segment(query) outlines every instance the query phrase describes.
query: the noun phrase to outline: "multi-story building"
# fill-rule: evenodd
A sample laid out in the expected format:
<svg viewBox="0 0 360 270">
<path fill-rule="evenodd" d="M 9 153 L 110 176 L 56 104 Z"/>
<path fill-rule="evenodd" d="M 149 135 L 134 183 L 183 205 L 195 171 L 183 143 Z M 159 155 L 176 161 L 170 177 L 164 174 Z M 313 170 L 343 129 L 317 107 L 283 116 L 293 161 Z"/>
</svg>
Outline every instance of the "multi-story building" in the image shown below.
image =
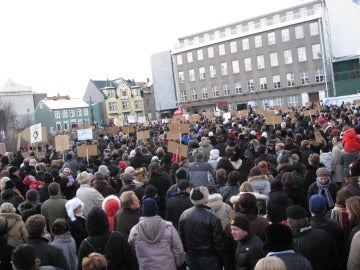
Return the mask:
<svg viewBox="0 0 360 270">
<path fill-rule="evenodd" d="M 328 31 L 323 9 L 319 0 L 258 17 L 181 38 L 177 47 L 172 53 L 173 57 L 177 89 L 180 103 L 188 112 L 197 112 L 209 109 L 219 104 L 227 105 L 229 109 L 237 109 L 242 103 L 264 108 L 276 105 L 286 106 L 290 104 L 296 106 L 311 101 L 318 101 L 328 95 L 331 90 L 331 58 L 328 46 L 329 42 Z"/>
<path fill-rule="evenodd" d="M 149 82 L 145 83 L 136 82 L 132 80 L 126 80 L 119 78 L 121 79 L 101 81 L 90 80 L 90 81 L 84 95 L 84 100 L 90 104 L 101 103 L 104 105 L 100 122 L 102 123 L 111 125 L 117 122 L 119 123 L 137 122 L 139 117 L 144 117 L 149 120 L 150 120 L 149 116 L 155 117 L 155 112 L 154 97 L 151 84 Z M 144 98 L 146 98 L 146 102 L 148 106 L 145 110 L 144 105 Z M 97 118 L 95 114 L 93 118 Z"/>
<path fill-rule="evenodd" d="M 71 99 L 67 96 L 63 97 L 57 97 L 49 98 L 41 100 L 35 110 L 35 122 L 40 123 L 44 126 L 47 127 L 50 132 L 54 132 L 70 131 L 74 128 L 82 129 L 91 127 L 92 121 L 91 116 L 90 107 L 87 103 L 80 99 Z"/>
</svg>

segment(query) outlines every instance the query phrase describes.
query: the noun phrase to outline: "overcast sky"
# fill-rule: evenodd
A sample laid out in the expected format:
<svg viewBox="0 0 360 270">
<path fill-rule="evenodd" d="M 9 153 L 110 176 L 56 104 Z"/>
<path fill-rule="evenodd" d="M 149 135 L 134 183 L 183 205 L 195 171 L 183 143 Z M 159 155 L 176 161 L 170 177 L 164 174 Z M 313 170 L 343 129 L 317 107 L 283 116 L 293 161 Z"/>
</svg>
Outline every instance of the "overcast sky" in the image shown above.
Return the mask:
<svg viewBox="0 0 360 270">
<path fill-rule="evenodd" d="M 151 78 L 150 61 L 151 55 L 171 49 L 177 42 L 177 38 L 256 16 L 303 2 L 299 0 L 184 0 L 180 1 L 162 0 L 61 0 L 1 0 L 0 8 L 0 88 L 9 79 L 23 85 L 30 86 L 36 92 L 41 93 L 46 92 L 50 95 L 69 95 L 74 98 L 82 98 L 89 79 L 100 80 L 121 78 L 142 81 Z"/>
</svg>

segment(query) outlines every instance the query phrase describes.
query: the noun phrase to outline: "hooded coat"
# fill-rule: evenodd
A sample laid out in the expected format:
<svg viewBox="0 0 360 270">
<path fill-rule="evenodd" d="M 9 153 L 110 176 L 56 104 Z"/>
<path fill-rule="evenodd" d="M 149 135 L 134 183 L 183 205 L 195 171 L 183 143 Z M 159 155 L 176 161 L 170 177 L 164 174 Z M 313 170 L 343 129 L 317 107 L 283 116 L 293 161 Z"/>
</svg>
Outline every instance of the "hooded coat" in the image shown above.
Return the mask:
<svg viewBox="0 0 360 270">
<path fill-rule="evenodd" d="M 6 219 L 8 223 L 7 242 L 10 245 L 14 247 L 18 247 L 17 246 L 26 242 L 28 235 L 28 233 L 25 227 L 25 225 L 20 215 L 13 213 L 1 213 L 0 216 L 5 218 Z"/>
<path fill-rule="evenodd" d="M 177 232 L 172 223 L 164 220 L 159 216 L 154 216 L 150 217 L 141 217 L 139 223 L 132 228 L 128 239 L 130 244 L 135 247 L 138 261 L 140 266 L 139 270 L 152 269 L 165 270 L 174 269 L 184 263 L 185 255 L 181 240 Z"/>
<path fill-rule="evenodd" d="M 215 193 L 209 195 L 207 203 L 207 206 L 210 207 L 213 212 L 221 221 L 223 229 L 225 229 L 226 225 L 230 223 L 231 220 L 235 217 L 235 213 L 231 206 L 223 201 L 221 194 Z"/>
</svg>

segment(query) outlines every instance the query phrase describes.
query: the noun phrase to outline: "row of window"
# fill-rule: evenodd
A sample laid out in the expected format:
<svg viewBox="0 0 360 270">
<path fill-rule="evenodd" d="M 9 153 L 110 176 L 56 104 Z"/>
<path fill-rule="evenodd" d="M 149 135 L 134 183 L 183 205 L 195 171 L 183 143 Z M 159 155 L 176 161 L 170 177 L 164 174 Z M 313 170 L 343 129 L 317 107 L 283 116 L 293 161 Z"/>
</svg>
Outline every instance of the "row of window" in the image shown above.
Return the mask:
<svg viewBox="0 0 360 270">
<path fill-rule="evenodd" d="M 250 44 L 253 44 L 254 48 L 260 48 L 265 45 L 274 45 L 276 44 L 276 32 L 268 32 L 267 35 L 267 44 L 263 42 L 264 37 L 261 35 L 257 35 L 251 38 L 247 37 L 241 40 L 241 45 L 242 51 L 246 51 L 251 49 Z M 294 33 L 295 39 L 300 39 L 304 38 L 304 32 L 303 25 L 299 25 L 294 27 Z M 290 42 L 291 38 L 289 28 L 280 30 L 281 36 L 281 42 Z M 317 22 L 309 23 L 310 36 L 314 36 L 319 35 L 319 28 Z M 238 41 L 231 41 L 229 44 L 230 53 L 237 53 L 239 49 L 240 44 L 238 44 Z M 225 44 L 218 44 L 218 53 L 220 57 L 226 54 Z M 196 52 L 197 60 L 200 61 L 204 59 L 204 49 L 198 49 Z M 214 58 L 214 47 L 212 46 L 207 48 L 207 58 Z M 192 63 L 194 61 L 193 56 L 193 52 L 186 52 L 186 58 L 188 63 Z M 176 57 L 178 66 L 183 64 L 183 55 L 179 53 Z"/>
<path fill-rule="evenodd" d="M 62 113 L 62 118 L 75 117 L 75 113 L 76 111 L 76 116 L 79 117 L 85 116 L 89 116 L 89 113 L 88 108 L 79 109 L 81 108 L 77 109 L 73 109 L 65 110 L 58 111 L 60 110 L 54 111 L 55 120 L 56 119 L 60 119 Z"/>
<path fill-rule="evenodd" d="M 212 98 L 223 96 L 228 96 L 232 94 L 242 94 L 242 86 L 241 81 L 236 81 L 233 86 L 232 92 L 227 82 L 222 84 L 222 94 L 217 85 L 212 85 L 211 90 Z M 259 90 L 264 91 L 272 89 L 279 89 L 284 87 L 281 83 L 281 75 L 273 75 L 272 78 L 272 85 L 269 87 L 267 77 L 263 77 L 259 78 Z M 197 89 L 190 89 L 191 100 L 199 100 L 199 94 L 201 99 L 209 99 L 209 92 L 206 87 L 202 87 L 199 93 Z M 317 68 L 314 70 L 315 82 L 318 83 L 324 83 L 324 72 L 322 68 Z M 299 85 L 305 85 L 309 84 L 309 75 L 307 70 L 302 70 L 304 71 L 300 71 L 299 77 L 300 81 Z M 286 83 L 285 87 L 295 87 L 295 77 L 294 73 L 286 73 Z M 255 92 L 255 87 L 253 79 L 249 79 L 246 84 L 247 84 L 247 92 L 250 93 Z M 186 90 L 180 90 L 180 94 L 181 102 L 188 102 L 187 92 Z"/>
<path fill-rule="evenodd" d="M 80 128 L 82 128 L 90 126 L 90 124 L 89 119 L 71 119 L 70 121 L 56 122 L 56 130 L 60 131 L 61 130 L 67 130 L 67 131 L 74 127 L 74 125 L 76 125 Z"/>
<path fill-rule="evenodd" d="M 108 110 L 111 111 L 117 111 L 118 109 L 118 103 L 116 102 L 109 102 L 108 105 Z M 143 105 L 142 100 L 136 100 L 135 99 L 134 104 L 135 109 L 142 109 L 143 107 Z M 122 109 L 125 110 L 129 110 L 130 108 L 130 101 L 122 101 Z"/>
<path fill-rule="evenodd" d="M 288 106 L 288 105 L 295 106 L 295 107 L 299 105 L 299 96 L 290 96 L 286 97 L 277 97 L 273 99 L 262 99 L 261 102 L 261 107 L 264 109 L 275 106 Z M 286 103 L 287 101 L 287 104 Z"/>
<path fill-rule="evenodd" d="M 285 65 L 292 64 L 293 62 L 293 53 L 291 49 L 283 50 L 283 61 Z M 322 57 L 320 44 L 312 44 L 312 60 L 318 60 Z M 306 62 L 307 58 L 306 47 L 298 47 L 297 50 L 297 58 L 298 62 Z M 275 67 L 279 66 L 279 61 L 278 52 L 274 52 L 269 54 L 269 61 L 271 67 Z M 257 55 L 256 58 L 256 66 L 258 70 L 265 69 L 265 55 Z M 253 69 L 252 58 L 243 58 L 243 71 L 252 71 Z M 233 60 L 231 63 L 232 73 L 236 74 L 240 73 L 240 64 L 239 60 Z M 229 74 L 228 65 L 225 61 L 224 63 L 220 63 L 220 72 L 221 76 L 225 76 Z M 201 81 L 206 78 L 206 72 L 205 67 L 199 67 L 198 72 L 198 77 Z M 217 76 L 217 69 L 216 65 L 209 65 L 209 71 L 210 77 L 213 78 Z M 189 81 L 196 81 L 195 69 L 191 69 L 188 71 Z M 178 79 L 179 83 L 185 83 L 185 72 L 181 70 L 178 74 Z"/>
<path fill-rule="evenodd" d="M 131 96 L 141 96 L 141 89 L 139 88 L 135 88 L 130 90 L 131 94 Z M 107 89 L 107 93 L 106 93 L 108 97 L 116 97 L 116 89 L 110 88 L 112 89 Z M 123 99 L 127 99 L 129 98 L 127 90 L 120 90 L 120 94 L 121 94 L 120 98 Z"/>
</svg>

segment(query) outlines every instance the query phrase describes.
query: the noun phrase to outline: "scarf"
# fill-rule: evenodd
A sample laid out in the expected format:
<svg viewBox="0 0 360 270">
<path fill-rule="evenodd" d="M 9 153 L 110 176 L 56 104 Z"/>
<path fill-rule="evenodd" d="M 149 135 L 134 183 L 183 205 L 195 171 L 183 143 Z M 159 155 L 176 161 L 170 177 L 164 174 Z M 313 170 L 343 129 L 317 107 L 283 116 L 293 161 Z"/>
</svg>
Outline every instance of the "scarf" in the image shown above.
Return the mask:
<svg viewBox="0 0 360 270">
<path fill-rule="evenodd" d="M 316 184 L 318 188 L 318 194 L 322 195 L 326 198 L 327 204 L 329 208 L 333 208 L 334 207 L 334 203 L 332 197 L 330 193 L 329 188 L 331 184 L 331 180 L 329 180 L 327 184 L 323 185 L 316 181 Z"/>
</svg>

